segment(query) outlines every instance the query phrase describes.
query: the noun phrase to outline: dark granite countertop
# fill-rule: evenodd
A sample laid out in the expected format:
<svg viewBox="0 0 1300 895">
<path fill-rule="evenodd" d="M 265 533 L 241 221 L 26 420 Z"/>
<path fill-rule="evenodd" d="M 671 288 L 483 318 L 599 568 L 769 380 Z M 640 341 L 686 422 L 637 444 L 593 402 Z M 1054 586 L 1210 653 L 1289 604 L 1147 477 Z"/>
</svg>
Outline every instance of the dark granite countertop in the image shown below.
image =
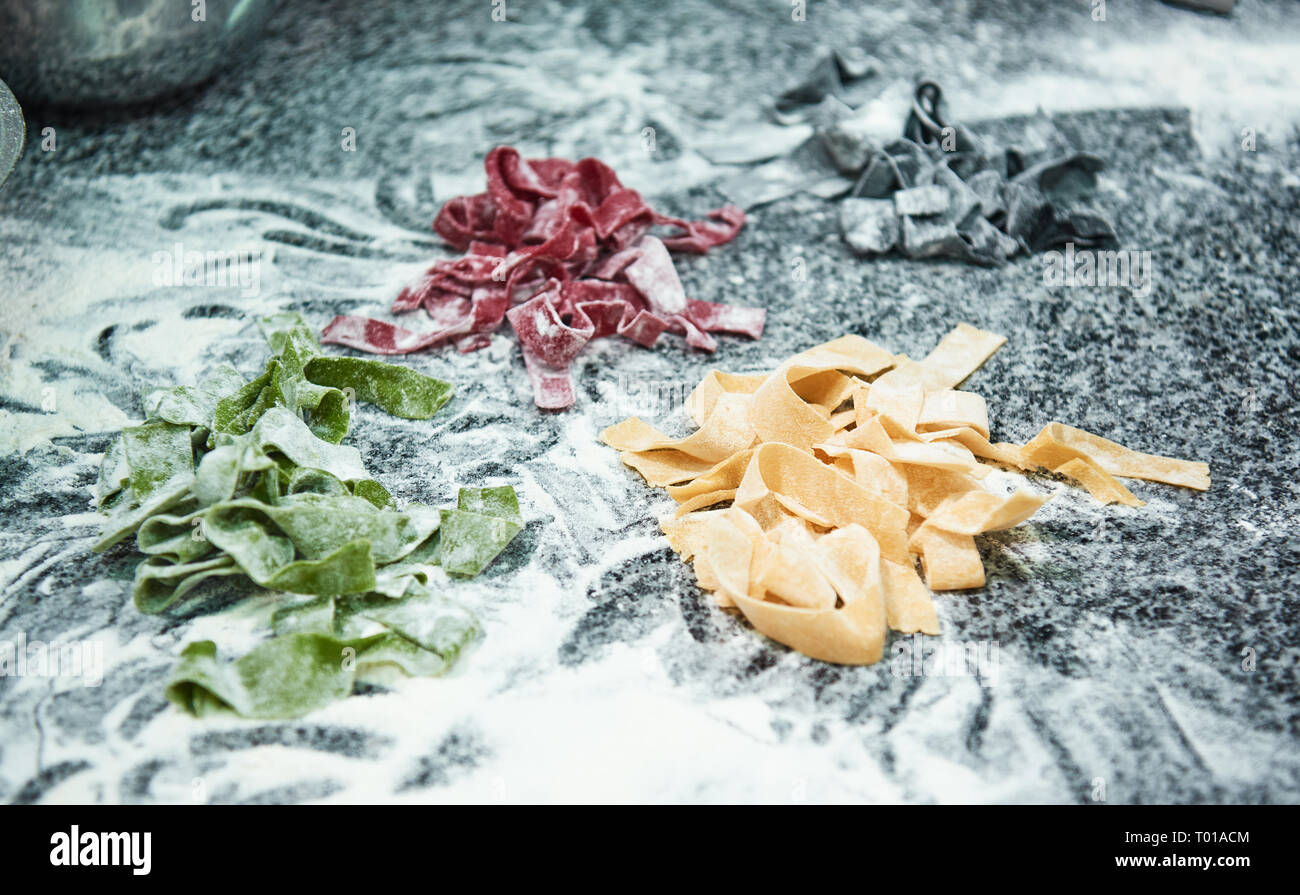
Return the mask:
<svg viewBox="0 0 1300 895">
<path fill-rule="evenodd" d="M 208 85 L 149 107 L 85 114 L 28 109 L 29 135 L 54 127 L 56 151 L 32 143 L 0 197 L 0 640 L 82 639 L 103 645 L 103 683 L 0 676 L 0 801 L 31 801 L 584 800 L 1292 802 L 1300 800 L 1298 393 L 1300 249 L 1300 6 L 1243 1 L 1230 21 L 1151 3 L 1111 4 L 1107 22 L 1092 22 L 1087 2 L 808 4 L 807 22 L 791 22 L 789 3 L 508 4 L 509 21 L 493 22 L 489 3 L 286 2 L 254 60 Z M 448 586 L 483 618 L 487 635 L 447 677 L 379 686 L 294 723 L 194 721 L 166 704 L 161 686 L 180 646 L 198 637 L 248 641 L 269 598 L 213 589 L 180 613 L 144 617 L 130 605 L 131 550 L 90 553 L 97 528 L 88 490 L 112 431 L 139 415 L 142 387 L 186 383 L 222 360 L 251 373 L 266 357 L 254 320 L 271 309 L 297 309 L 319 326 L 336 313 L 381 310 L 403 282 L 446 251 L 427 228 L 441 200 L 481 188 L 481 156 L 499 142 L 531 154 L 599 155 L 664 209 L 693 217 L 718 204 L 721 174 L 697 148 L 762 121 L 762 106 L 828 45 L 863 47 L 880 60 L 882 108 L 922 71 L 944 83 L 954 117 L 1001 141 L 1033 131 L 1037 105 L 1080 147 L 1108 159 L 1098 193 L 1126 249 L 1152 252 L 1153 288 L 1048 287 L 1036 256 L 1001 267 L 854 257 L 838 236 L 835 204 L 802 194 L 758 209 L 734 244 L 677 264 L 692 297 L 766 307 L 769 325 L 761 342 L 724 337 L 714 357 L 671 342 L 652 352 L 610 340 L 580 357 L 578 404 L 566 414 L 537 413 L 508 328 L 483 352 L 413 355 L 411 366 L 458 383 L 456 399 L 431 422 L 399 421 L 363 406 L 350 438 L 398 497 L 444 503 L 458 481 L 516 483 L 528 528 L 483 577 Z M 936 597 L 946 642 L 995 645 L 993 675 L 910 675 L 907 661 L 854 669 L 818 663 L 765 640 L 702 595 L 653 522 L 666 503 L 595 438 L 629 409 L 629 384 L 675 394 L 713 367 L 754 371 L 848 331 L 916 357 L 960 320 L 1007 335 L 1008 343 L 967 385 L 987 397 L 996 439 L 1022 442 L 1052 419 L 1077 425 L 1141 450 L 1209 461 L 1214 482 L 1207 494 L 1135 482 L 1145 508 L 1102 507 L 1080 492 L 1064 492 L 1026 526 L 980 538 L 988 586 Z M 256 288 L 158 286 L 156 253 L 251 248 L 264 253 Z M 681 432 L 685 421 L 667 404 L 657 423 Z M 341 150 L 342 128 L 356 128 L 356 152 Z M 656 151 L 642 151 L 645 126 L 656 128 Z"/>
</svg>

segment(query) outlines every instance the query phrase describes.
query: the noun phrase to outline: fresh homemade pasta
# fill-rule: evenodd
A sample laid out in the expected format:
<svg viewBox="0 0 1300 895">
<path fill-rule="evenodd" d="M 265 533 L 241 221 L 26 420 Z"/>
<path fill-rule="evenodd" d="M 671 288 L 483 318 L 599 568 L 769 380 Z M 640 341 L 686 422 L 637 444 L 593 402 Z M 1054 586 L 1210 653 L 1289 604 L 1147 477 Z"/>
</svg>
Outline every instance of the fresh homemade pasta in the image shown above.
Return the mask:
<svg viewBox="0 0 1300 895">
<path fill-rule="evenodd" d="M 986 578 L 975 539 L 983 533 L 1011 528 L 1027 520 L 1051 497 L 1027 488 L 999 495 L 982 484 L 994 467 L 1024 470 L 1044 468 L 1075 481 L 1101 502 L 1143 506 L 1118 478 L 1139 478 L 1205 491 L 1210 483 L 1208 464 L 1140 453 L 1081 430 L 1052 421 L 1026 445 L 992 441 L 987 403 L 981 395 L 955 388 L 1006 342 L 1003 337 L 960 323 L 921 362 L 890 352 L 857 335 L 847 335 L 797 354 L 768 375 L 742 376 L 712 370 L 692 393 L 685 406 L 699 429 L 678 440 L 633 417 L 605 430 L 600 437 L 651 485 L 661 486 L 680 506 L 660 523 L 671 547 L 695 569 L 698 583 L 723 607 L 740 611 L 759 632 L 814 658 L 842 664 L 872 664 L 882 657 L 886 631 L 940 633 L 932 592 L 982 587 Z"/>
</svg>

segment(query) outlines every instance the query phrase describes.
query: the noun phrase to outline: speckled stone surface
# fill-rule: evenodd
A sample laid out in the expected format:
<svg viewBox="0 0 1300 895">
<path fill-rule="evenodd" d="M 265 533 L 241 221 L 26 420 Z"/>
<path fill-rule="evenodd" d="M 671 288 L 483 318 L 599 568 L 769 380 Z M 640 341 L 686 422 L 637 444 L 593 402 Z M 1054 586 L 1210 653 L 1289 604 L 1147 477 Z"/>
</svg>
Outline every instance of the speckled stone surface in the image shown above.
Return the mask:
<svg viewBox="0 0 1300 895">
<path fill-rule="evenodd" d="M 790 3 L 508 4 L 506 23 L 484 3 L 286 3 L 257 58 L 211 85 L 152 107 L 82 115 L 28 109 L 28 152 L 0 194 L 0 382 L 0 638 L 100 643 L 106 671 L 98 688 L 71 679 L 0 677 L 0 800 L 140 802 L 459 801 L 811 801 L 1300 802 L 1298 439 L 1300 115 L 1294 93 L 1300 8 L 1245 1 L 1231 22 L 1150 3 L 1110 4 L 1109 21 L 1092 22 L 1089 4 L 899 2 L 862 8 L 810 2 L 805 23 L 790 21 Z M 444 586 L 482 616 L 487 635 L 446 678 L 386 682 L 298 722 L 197 722 L 167 706 L 161 685 L 183 643 L 210 636 L 231 652 L 253 643 L 274 597 L 218 585 L 166 616 L 141 616 L 129 602 L 130 548 L 95 555 L 89 487 L 112 432 L 139 414 L 143 387 L 188 382 L 219 361 L 252 373 L 266 357 L 254 320 L 272 309 L 297 309 L 319 326 L 337 312 L 380 312 L 403 282 L 446 252 L 427 229 L 439 201 L 481 187 L 481 155 L 502 141 L 531 154 L 599 155 L 668 212 L 697 216 L 720 201 L 714 182 L 736 169 L 709 163 L 697 148 L 762 121 L 762 103 L 798 76 L 827 41 L 864 47 L 882 62 L 879 97 L 887 110 L 919 70 L 944 82 L 954 116 L 995 142 L 1032 140 L 1040 104 L 1077 146 L 1108 159 L 1096 200 L 1114 219 L 1123 249 L 1152 252 L 1153 288 L 1046 286 L 1039 257 L 988 270 L 957 263 L 856 259 L 839 237 L 835 204 L 800 195 L 757 210 L 736 243 L 678 265 L 691 296 L 767 307 L 768 330 L 760 343 L 724 337 L 712 358 L 668 339 L 654 352 L 611 340 L 581 355 L 578 404 L 567 414 L 537 413 L 508 329 L 481 353 L 414 355 L 411 366 L 458 383 L 458 397 L 431 422 L 407 422 L 363 406 L 349 439 L 397 497 L 445 504 L 459 482 L 515 483 L 528 527 L 482 578 Z M 1142 450 L 1210 461 L 1214 483 L 1207 494 L 1137 481 L 1143 509 L 1103 506 L 1066 489 L 1027 525 L 979 539 L 990 582 L 983 590 L 937 596 L 944 644 L 985 644 L 984 674 L 911 673 L 913 640 L 894 637 L 877 667 L 837 668 L 789 652 L 714 606 L 658 535 L 654 517 L 669 504 L 595 441 L 599 429 L 634 411 L 678 433 L 687 427 L 675 402 L 708 368 L 759 371 L 812 344 L 851 331 L 916 357 L 961 320 L 1005 334 L 1009 343 L 966 384 L 987 397 L 996 439 L 1021 442 L 1051 419 L 1074 424 Z M 261 251 L 257 288 L 157 285 L 155 253 L 183 248 Z M 339 147 L 343 127 L 356 128 L 356 152 Z M 47 126 L 58 139 L 50 153 L 36 143 Z M 655 127 L 655 152 L 643 151 L 642 128 Z"/>
</svg>

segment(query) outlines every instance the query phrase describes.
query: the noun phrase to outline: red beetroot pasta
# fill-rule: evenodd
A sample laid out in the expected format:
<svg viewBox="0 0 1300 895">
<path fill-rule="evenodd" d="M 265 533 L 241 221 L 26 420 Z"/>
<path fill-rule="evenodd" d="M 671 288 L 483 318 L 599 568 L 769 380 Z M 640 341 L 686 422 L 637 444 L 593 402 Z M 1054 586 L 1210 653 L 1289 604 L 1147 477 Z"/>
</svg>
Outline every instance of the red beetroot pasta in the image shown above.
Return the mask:
<svg viewBox="0 0 1300 895">
<path fill-rule="evenodd" d="M 427 332 L 414 332 L 384 321 L 352 316 L 338 316 L 324 329 L 321 341 L 381 354 L 404 354 L 454 342 L 462 353 L 487 346 L 492 331 L 507 317 L 518 335 L 538 408 L 563 410 L 574 402 L 570 362 L 591 339 L 619 335 L 651 348 L 664 330 L 684 336 L 689 346 L 711 352 L 716 348 L 713 331 L 760 338 L 764 322 L 764 310 L 688 299 L 673 264 L 669 251 L 703 253 L 734 238 L 744 224 L 744 212 L 730 204 L 710 212 L 706 221 L 687 221 L 656 213 L 637 192 L 622 186 L 613 170 L 598 160 L 524 159 L 511 147 L 496 147 L 486 157 L 487 191 L 450 199 L 432 222 L 434 231 L 463 254 L 460 258 L 435 263 L 418 283 L 403 289 L 391 307 L 395 314 L 423 308 L 435 324 Z M 653 227 L 671 228 L 673 235 L 659 237 L 650 232 Z"/>
</svg>

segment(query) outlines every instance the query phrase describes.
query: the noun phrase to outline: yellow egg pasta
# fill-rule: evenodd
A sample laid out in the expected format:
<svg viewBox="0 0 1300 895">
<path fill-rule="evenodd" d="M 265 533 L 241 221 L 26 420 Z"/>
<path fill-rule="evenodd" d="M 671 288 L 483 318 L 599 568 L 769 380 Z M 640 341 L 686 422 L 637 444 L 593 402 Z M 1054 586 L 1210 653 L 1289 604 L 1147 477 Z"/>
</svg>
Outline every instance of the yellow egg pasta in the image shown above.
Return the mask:
<svg viewBox="0 0 1300 895">
<path fill-rule="evenodd" d="M 671 438 L 635 417 L 604 430 L 600 437 L 651 485 L 664 486 L 679 508 L 660 522 L 670 546 L 695 569 L 698 585 L 713 593 L 718 606 L 740 612 L 758 632 L 816 659 L 847 665 L 879 662 L 888 631 L 937 635 L 940 629 L 932 592 L 980 588 L 987 582 L 977 543 L 980 534 L 1014 527 L 1028 520 L 1051 496 L 1025 487 L 1003 495 L 986 487 L 988 476 L 999 467 L 1014 470 L 1048 469 L 1079 484 L 1102 504 L 1144 505 L 1118 479 L 1135 477 L 1204 491 L 1210 486 L 1209 465 L 1132 451 L 1106 439 L 1053 421 L 1026 445 L 992 441 L 987 402 L 977 393 L 956 389 L 1004 343 L 1006 338 L 960 323 L 921 362 L 886 350 L 857 335 L 847 335 L 794 355 L 770 374 L 740 375 L 711 370 L 687 400 L 686 410 L 699 428 L 684 439 Z"/>
</svg>

